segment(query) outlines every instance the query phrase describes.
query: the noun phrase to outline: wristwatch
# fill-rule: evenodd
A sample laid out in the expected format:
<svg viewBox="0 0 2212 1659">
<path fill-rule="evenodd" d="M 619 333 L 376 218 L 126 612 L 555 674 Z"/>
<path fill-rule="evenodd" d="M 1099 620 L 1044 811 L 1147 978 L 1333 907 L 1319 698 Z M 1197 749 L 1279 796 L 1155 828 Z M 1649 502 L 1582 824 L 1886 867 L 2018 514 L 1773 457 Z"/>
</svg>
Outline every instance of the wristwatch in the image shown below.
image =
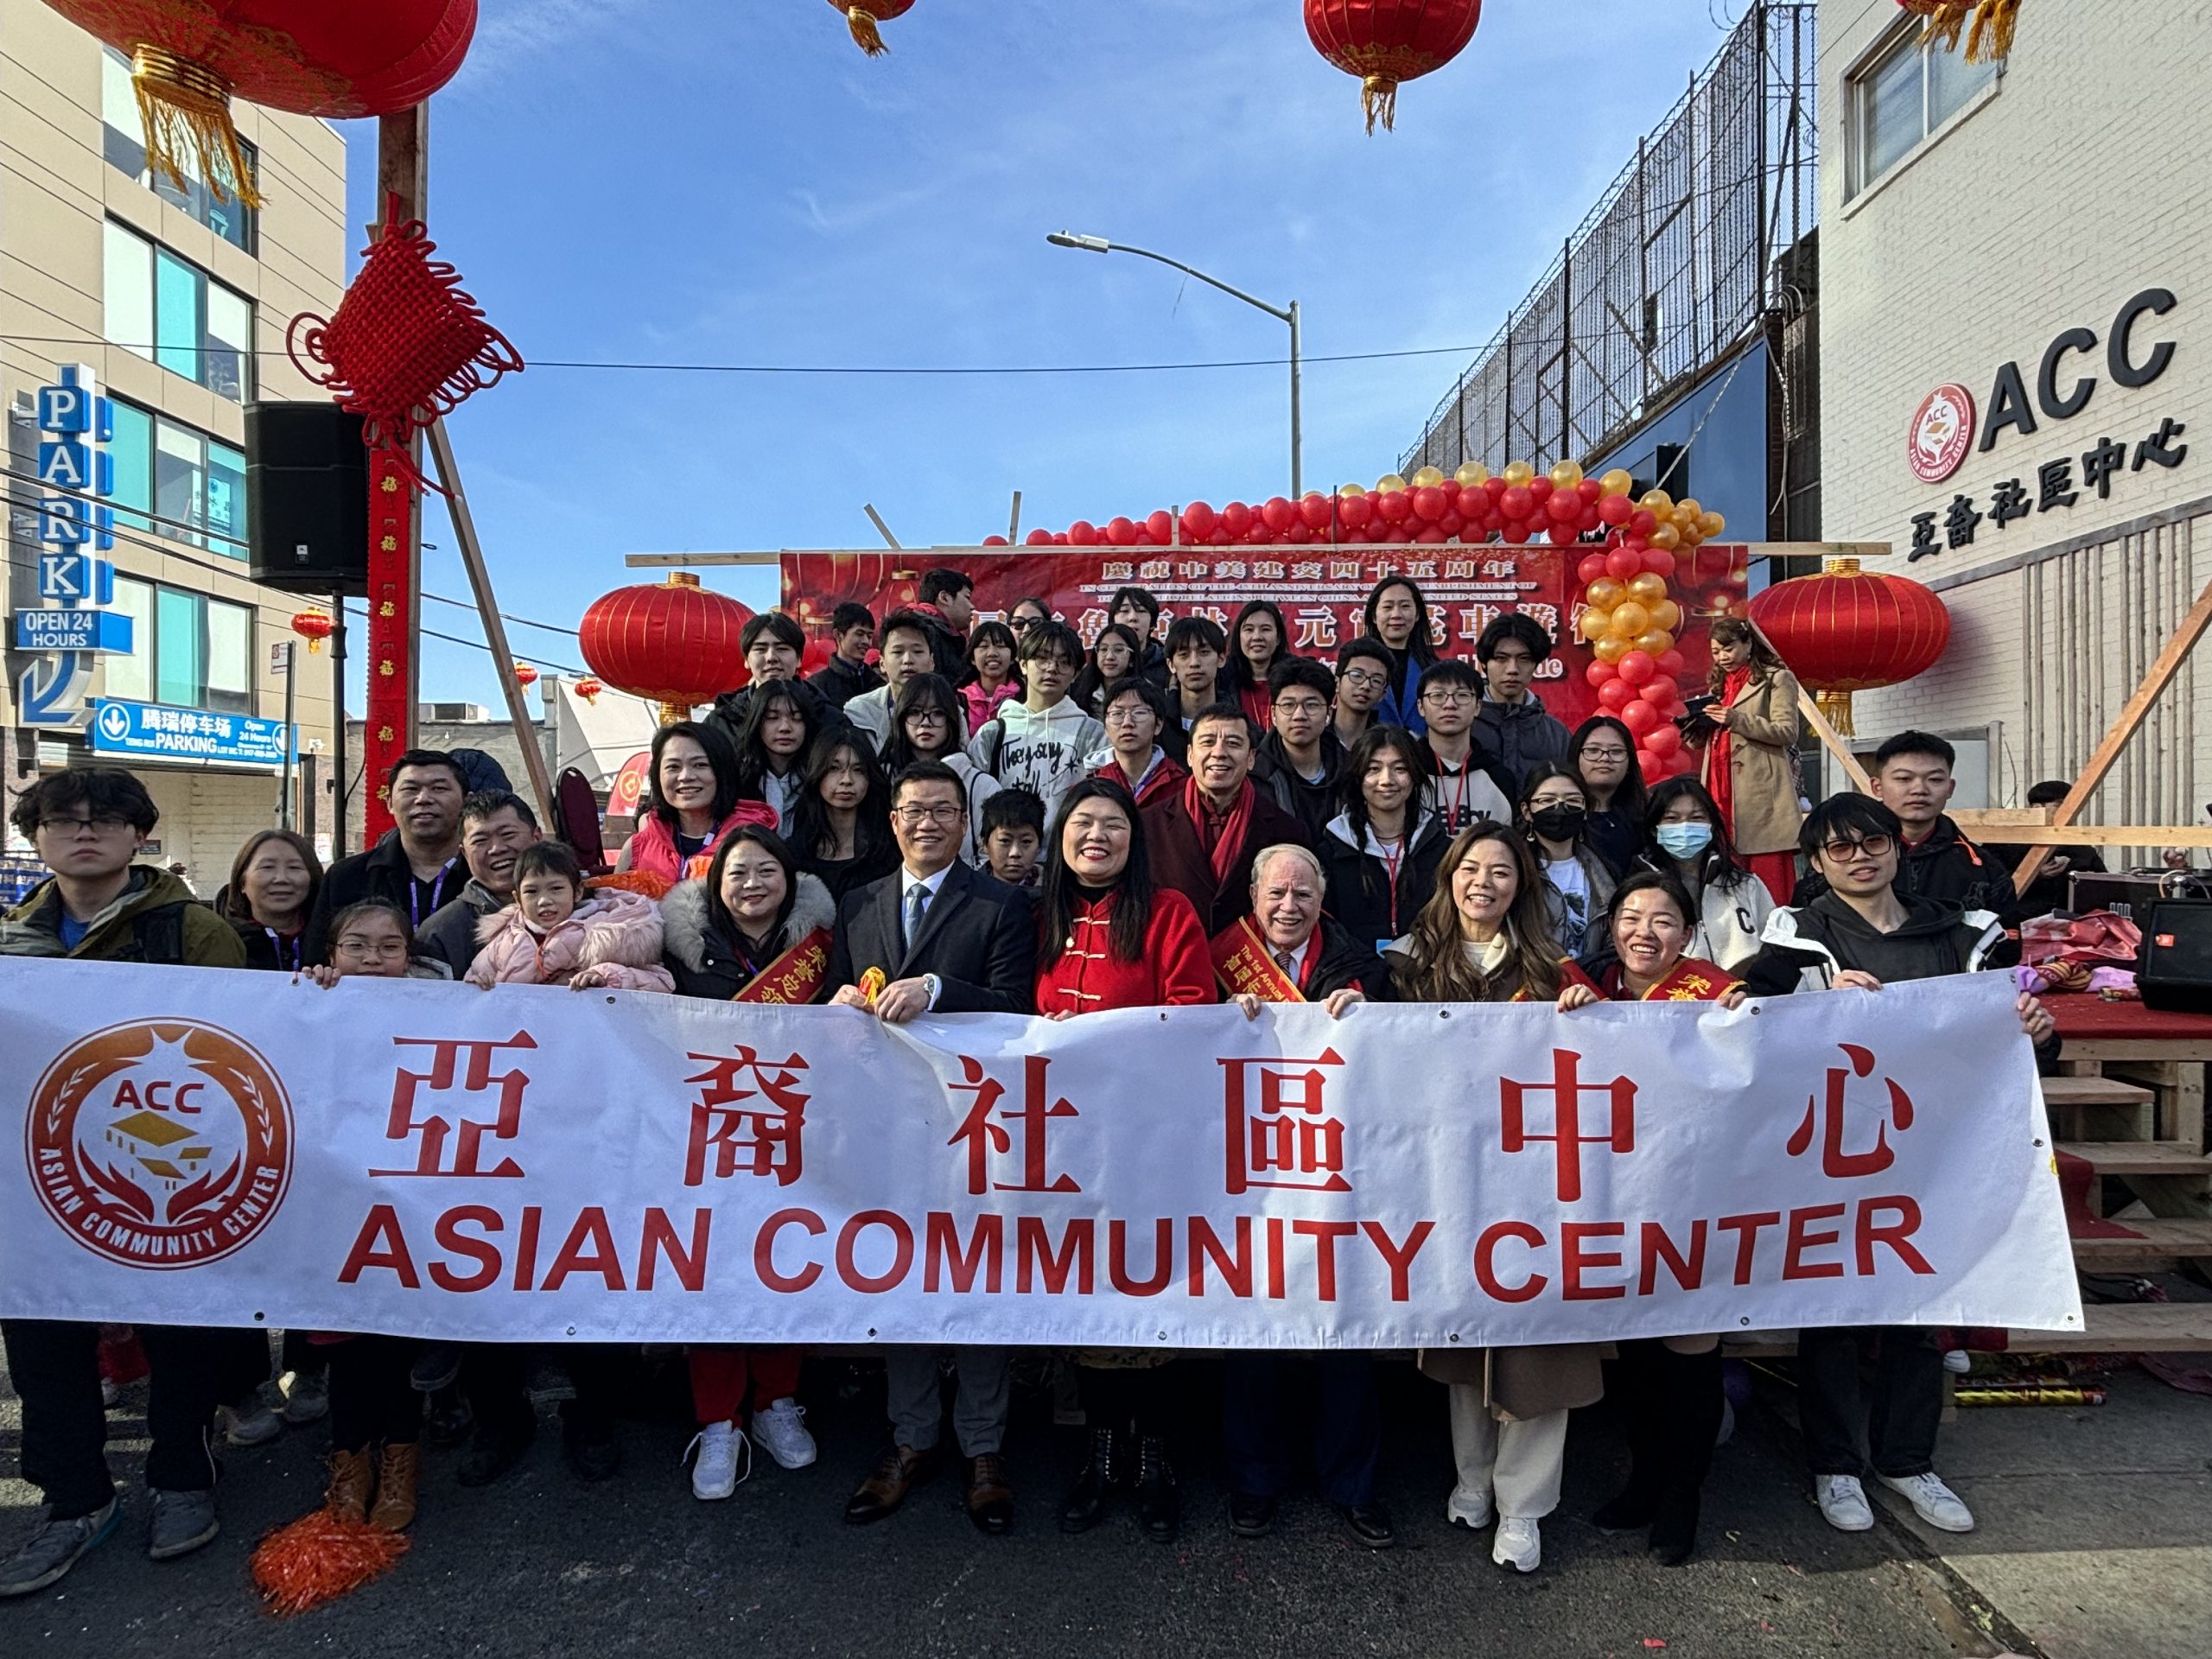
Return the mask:
<svg viewBox="0 0 2212 1659">
<path fill-rule="evenodd" d="M 926 973 L 922 977 L 926 996 L 925 1011 L 933 1012 L 938 1003 L 941 990 L 941 979 L 936 973 Z"/>
</svg>

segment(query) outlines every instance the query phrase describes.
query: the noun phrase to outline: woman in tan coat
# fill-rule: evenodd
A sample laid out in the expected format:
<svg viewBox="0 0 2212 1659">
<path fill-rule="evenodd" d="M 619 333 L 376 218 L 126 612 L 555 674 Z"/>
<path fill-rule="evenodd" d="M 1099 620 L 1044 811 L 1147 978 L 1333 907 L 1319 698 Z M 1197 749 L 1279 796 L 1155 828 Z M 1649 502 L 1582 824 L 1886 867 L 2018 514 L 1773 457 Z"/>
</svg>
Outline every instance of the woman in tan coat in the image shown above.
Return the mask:
<svg viewBox="0 0 2212 1659">
<path fill-rule="evenodd" d="M 1742 861 L 1763 880 L 1778 904 L 1787 905 L 1794 891 L 1798 830 L 1802 819 L 1794 758 L 1802 728 L 1798 708 L 1800 684 L 1748 622 L 1738 618 L 1721 618 L 1711 627 L 1712 691 L 1719 701 L 1705 710 L 1705 718 L 1718 728 L 1706 741 L 1702 781 L 1720 808 L 1730 839 Z"/>
<path fill-rule="evenodd" d="M 1425 1373 L 1450 1385 L 1450 1421 L 1458 1479 L 1446 1507 L 1449 1522 L 1478 1530 L 1498 1516 L 1492 1559 L 1523 1573 L 1534 1572 L 1541 1561 L 1540 1520 L 1559 1503 L 1569 1411 L 1602 1397 L 1601 1344 L 1567 1344 L 1465 1351 L 1424 1351 L 1420 1362 Z M 1391 944 L 1386 954 L 1399 996 L 1416 1001 L 1465 1002 L 1552 1000 L 1560 994 L 1561 952 L 1550 934 L 1542 880 L 1526 841 L 1512 828 L 1485 819 L 1461 832 L 1444 855 L 1433 897 L 1423 907 L 1410 934 Z"/>
</svg>

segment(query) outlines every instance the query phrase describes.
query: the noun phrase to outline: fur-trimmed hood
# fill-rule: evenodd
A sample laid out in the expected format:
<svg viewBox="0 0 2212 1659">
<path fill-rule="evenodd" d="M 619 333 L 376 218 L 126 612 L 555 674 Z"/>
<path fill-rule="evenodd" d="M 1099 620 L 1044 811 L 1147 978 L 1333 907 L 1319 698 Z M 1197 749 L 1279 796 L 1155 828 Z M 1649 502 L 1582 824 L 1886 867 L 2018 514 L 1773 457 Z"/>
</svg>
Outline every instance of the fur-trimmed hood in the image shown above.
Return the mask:
<svg viewBox="0 0 2212 1659">
<path fill-rule="evenodd" d="M 663 947 L 669 957 L 696 974 L 705 968 L 708 958 L 708 931 L 711 921 L 705 880 L 685 880 L 671 890 L 661 902 Z M 817 876 L 803 873 L 798 875 L 792 907 L 773 949 L 776 955 L 788 950 L 813 931 L 835 925 L 837 907 L 826 886 Z"/>
</svg>

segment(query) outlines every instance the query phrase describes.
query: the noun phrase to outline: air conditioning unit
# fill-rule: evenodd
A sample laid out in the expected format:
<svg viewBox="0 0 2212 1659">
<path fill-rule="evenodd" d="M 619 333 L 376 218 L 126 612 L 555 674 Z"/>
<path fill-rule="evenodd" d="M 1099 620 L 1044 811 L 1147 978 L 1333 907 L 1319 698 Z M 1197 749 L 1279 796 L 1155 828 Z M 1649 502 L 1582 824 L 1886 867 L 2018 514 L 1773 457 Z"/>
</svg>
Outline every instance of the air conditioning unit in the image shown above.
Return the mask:
<svg viewBox="0 0 2212 1659">
<path fill-rule="evenodd" d="M 418 705 L 417 720 L 429 722 L 447 723 L 480 722 L 490 719 L 489 710 L 484 706 L 468 702 L 429 702 Z"/>
</svg>

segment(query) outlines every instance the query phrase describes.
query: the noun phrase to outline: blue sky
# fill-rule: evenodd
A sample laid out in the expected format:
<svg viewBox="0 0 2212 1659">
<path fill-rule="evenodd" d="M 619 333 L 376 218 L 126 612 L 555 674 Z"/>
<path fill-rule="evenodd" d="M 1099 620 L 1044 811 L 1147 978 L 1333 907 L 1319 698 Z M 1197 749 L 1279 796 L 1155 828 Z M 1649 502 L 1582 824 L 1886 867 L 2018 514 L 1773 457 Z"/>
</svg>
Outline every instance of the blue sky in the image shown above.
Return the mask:
<svg viewBox="0 0 2212 1659">
<path fill-rule="evenodd" d="M 1357 84 L 1313 53 L 1296 0 L 923 0 L 885 30 L 893 54 L 867 60 L 824 0 L 488 0 L 468 64 L 432 105 L 431 236 L 526 359 L 871 365 L 1115 364 L 1283 356 L 1281 323 L 1149 261 L 1050 248 L 1044 234 L 1066 227 L 1167 252 L 1277 303 L 1300 300 L 1307 355 L 1475 345 L 1487 338 L 1745 7 L 1743 0 L 1495 0 L 1460 60 L 1401 91 L 1396 132 L 1363 133 Z M 875 545 L 861 503 L 872 500 L 906 545 L 974 541 L 1005 528 L 1011 491 L 1024 491 L 1024 528 L 1287 489 L 1287 372 L 1273 366 L 1175 374 L 847 378 L 531 370 L 476 397 L 451 426 L 504 610 L 570 626 L 595 595 L 626 582 L 625 551 Z M 1464 365 L 1459 354 L 1307 367 L 1304 403 L 1308 488 L 1387 472 Z M 499 703 L 484 652 L 427 640 L 423 695 Z M 425 588 L 467 596 L 450 534 L 435 509 L 426 517 Z M 374 124 L 350 126 L 353 220 L 374 217 Z M 707 579 L 757 608 L 774 601 L 773 572 L 725 570 Z M 518 630 L 518 654 L 579 664 L 574 639 Z M 473 617 L 430 604 L 426 626 L 474 638 Z"/>
</svg>

